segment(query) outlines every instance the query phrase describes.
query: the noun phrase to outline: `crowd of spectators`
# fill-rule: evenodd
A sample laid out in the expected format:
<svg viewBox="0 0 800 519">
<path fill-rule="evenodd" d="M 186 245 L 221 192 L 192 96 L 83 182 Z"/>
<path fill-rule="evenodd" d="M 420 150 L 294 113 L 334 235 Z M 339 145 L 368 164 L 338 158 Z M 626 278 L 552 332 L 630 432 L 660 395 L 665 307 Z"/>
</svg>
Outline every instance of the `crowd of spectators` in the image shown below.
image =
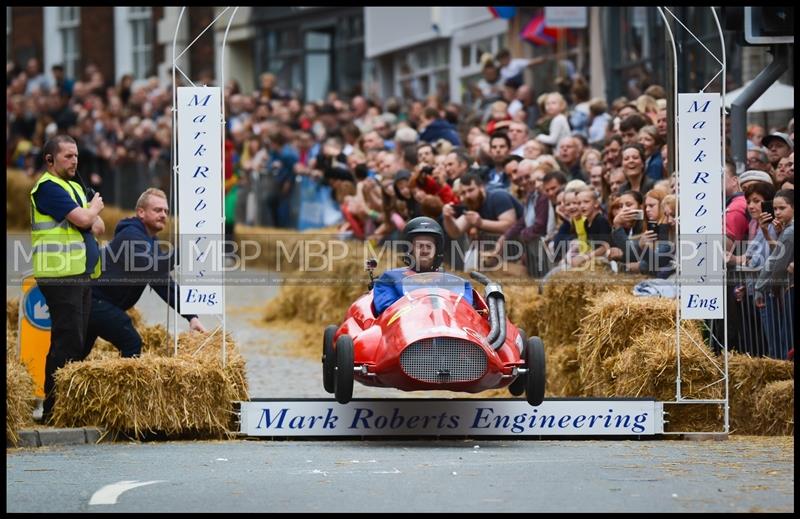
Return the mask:
<svg viewBox="0 0 800 519">
<path fill-rule="evenodd" d="M 298 185 L 303 183 L 327 189 L 331 202 L 342 214 L 341 235 L 381 243 L 398 239 L 407 220 L 422 215 L 437 219 L 447 233 L 446 262 L 453 269 L 508 267 L 535 276 L 600 262 L 617 272 L 631 272 L 659 278 L 674 277 L 677 204 L 673 166 L 668 163 L 666 93 L 660 85 L 649 85 L 637 99 L 617 98 L 609 106 L 603 98 L 591 98 L 587 81 L 578 75 L 558 79 L 553 85 L 525 85 L 522 71 L 539 61 L 512 59 L 507 51 L 483 59 L 482 77 L 471 89 L 475 101 L 466 107 L 432 95 L 424 99 L 342 99 L 333 91 L 324 100 L 304 102 L 278 88 L 274 75 L 262 74 L 255 92 L 244 94 L 235 80 L 226 84 L 226 188 L 232 194 L 230 222 L 297 229 L 301 202 Z M 137 175 L 135 193 L 141 185 L 168 189 L 172 131 L 172 89 L 153 78 L 135 83 L 129 75 L 112 85 L 93 64 L 88 65 L 80 78 L 66 78 L 62 67 L 54 66 L 49 77 L 32 58 L 23 69 L 7 64 L 7 166 L 20 168 L 32 176 L 42 170 L 40 147 L 47 137 L 67 132 L 79 142 L 79 174 L 114 204 L 111 185 L 133 185 L 127 175 Z M 753 272 L 730 294 L 742 337 L 754 323 L 768 348 L 759 353 L 785 359 L 793 339 L 793 237 L 793 120 L 784 128 L 748 127 L 747 171 L 739 176 L 730 160 L 725 175 L 728 267 L 739 272 Z M 745 317 L 744 304 L 754 317 Z"/>
</svg>

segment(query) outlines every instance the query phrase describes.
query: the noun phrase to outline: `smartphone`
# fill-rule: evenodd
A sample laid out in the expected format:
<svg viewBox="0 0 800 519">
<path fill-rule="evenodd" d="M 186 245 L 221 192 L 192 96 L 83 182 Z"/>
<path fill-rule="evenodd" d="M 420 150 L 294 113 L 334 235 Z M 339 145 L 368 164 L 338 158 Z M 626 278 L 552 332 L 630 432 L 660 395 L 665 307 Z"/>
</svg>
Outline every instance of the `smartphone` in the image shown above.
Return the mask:
<svg viewBox="0 0 800 519">
<path fill-rule="evenodd" d="M 454 213 L 454 217 L 457 218 L 464 214 L 466 208 L 464 204 L 455 204 L 454 206 L 453 204 Z"/>
<path fill-rule="evenodd" d="M 648 221 L 647 224 L 647 231 L 658 232 L 658 229 L 659 225 L 657 222 L 653 221 Z"/>
<path fill-rule="evenodd" d="M 644 219 L 644 211 L 640 209 L 634 211 L 633 216 L 634 220 L 638 220 L 640 221 Z"/>
<path fill-rule="evenodd" d="M 762 212 L 769 213 L 773 218 L 773 220 L 775 216 L 774 212 L 773 201 L 771 200 L 765 200 L 761 202 L 761 206 Z"/>
</svg>

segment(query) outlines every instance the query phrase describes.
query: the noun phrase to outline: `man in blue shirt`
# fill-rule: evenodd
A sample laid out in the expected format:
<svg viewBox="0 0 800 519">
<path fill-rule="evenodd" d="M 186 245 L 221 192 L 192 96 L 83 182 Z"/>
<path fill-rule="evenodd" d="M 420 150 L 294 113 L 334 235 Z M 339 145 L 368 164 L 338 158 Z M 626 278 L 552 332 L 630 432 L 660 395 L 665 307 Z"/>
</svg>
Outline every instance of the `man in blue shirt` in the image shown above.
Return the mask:
<svg viewBox="0 0 800 519">
<path fill-rule="evenodd" d="M 157 188 L 148 188 L 139 198 L 136 205 L 136 217 L 121 219 L 115 230 L 114 238 L 103 250 L 103 272 L 92 288 L 92 305 L 84 352 L 84 357 L 90 353 L 97 337 L 105 339 L 119 349 L 122 357 L 137 357 L 141 352 L 142 339 L 125 311 L 134 306 L 148 284 L 168 304 L 174 307 L 175 283 L 169 274 L 172 269 L 172 257 L 162 252 L 158 245 L 157 235 L 166 225 L 169 211 L 166 194 Z M 206 331 L 196 314 L 182 316 L 189 321 L 190 329 L 202 332 Z"/>
<path fill-rule="evenodd" d="M 403 297 L 402 282 L 405 277 L 418 273 L 438 271 L 443 260 L 444 234 L 440 225 L 434 220 L 428 217 L 420 216 L 409 221 L 404 228 L 404 238 L 411 243 L 411 253 L 404 258 L 409 268 L 394 269 L 384 272 L 375 283 L 373 294 L 373 304 L 375 308 L 376 315 L 379 315 L 396 301 Z M 465 300 L 472 305 L 473 300 L 471 287 L 465 287 Z"/>
</svg>

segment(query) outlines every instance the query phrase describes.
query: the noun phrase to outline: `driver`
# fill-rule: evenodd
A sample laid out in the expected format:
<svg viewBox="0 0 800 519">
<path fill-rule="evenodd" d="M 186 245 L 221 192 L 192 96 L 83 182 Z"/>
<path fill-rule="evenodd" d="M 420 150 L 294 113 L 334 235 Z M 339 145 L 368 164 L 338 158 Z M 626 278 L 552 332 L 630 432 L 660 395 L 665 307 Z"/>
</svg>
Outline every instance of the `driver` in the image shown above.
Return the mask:
<svg viewBox="0 0 800 519">
<path fill-rule="evenodd" d="M 380 315 L 383 311 L 403 296 L 402 285 L 403 278 L 414 274 L 426 272 L 437 272 L 443 260 L 444 234 L 440 225 L 432 218 L 421 216 L 408 221 L 404 229 L 404 240 L 411 242 L 411 252 L 403 258 L 409 267 L 385 271 L 376 281 L 373 295 L 373 299 L 376 315 Z M 466 290 L 464 297 L 469 304 L 473 303 L 472 290 Z"/>
</svg>

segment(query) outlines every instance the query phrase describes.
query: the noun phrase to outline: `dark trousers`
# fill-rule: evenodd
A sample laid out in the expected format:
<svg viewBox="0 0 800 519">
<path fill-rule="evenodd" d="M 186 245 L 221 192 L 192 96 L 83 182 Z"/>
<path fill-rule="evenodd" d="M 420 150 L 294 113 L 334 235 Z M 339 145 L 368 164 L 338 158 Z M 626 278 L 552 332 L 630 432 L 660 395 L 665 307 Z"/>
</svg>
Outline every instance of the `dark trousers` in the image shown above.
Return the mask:
<svg viewBox="0 0 800 519">
<path fill-rule="evenodd" d="M 131 319 L 125 311 L 108 301 L 92 297 L 90 316 L 83 354 L 83 359 L 88 356 L 97 338 L 101 337 L 114 345 L 121 353 L 121 357 L 132 357 L 140 355 L 142 343 L 139 333 L 134 329 Z"/>
<path fill-rule="evenodd" d="M 91 292 L 88 275 L 51 279 L 37 279 L 37 283 L 47 303 L 51 321 L 51 337 L 50 346 L 46 359 L 44 392 L 43 417 L 49 420 L 55 401 L 54 386 L 54 372 L 68 362 L 82 360 L 91 306 Z"/>
</svg>

